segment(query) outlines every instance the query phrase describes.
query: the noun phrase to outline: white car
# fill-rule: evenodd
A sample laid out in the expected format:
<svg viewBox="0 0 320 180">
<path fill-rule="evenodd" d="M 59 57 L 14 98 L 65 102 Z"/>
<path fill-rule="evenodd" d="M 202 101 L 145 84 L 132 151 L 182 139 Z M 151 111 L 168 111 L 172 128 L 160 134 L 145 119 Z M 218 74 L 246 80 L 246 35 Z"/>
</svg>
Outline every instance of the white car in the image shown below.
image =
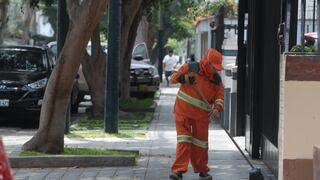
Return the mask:
<svg viewBox="0 0 320 180">
<path fill-rule="evenodd" d="M 130 69 L 130 91 L 131 95 L 146 95 L 152 97 L 153 97 L 153 95 L 159 88 L 160 81 L 160 77 L 157 68 L 153 65 L 151 65 L 151 63 L 147 49 L 147 48 L 145 43 L 140 43 L 135 46 L 132 55 L 133 60 L 132 58 Z"/>
</svg>

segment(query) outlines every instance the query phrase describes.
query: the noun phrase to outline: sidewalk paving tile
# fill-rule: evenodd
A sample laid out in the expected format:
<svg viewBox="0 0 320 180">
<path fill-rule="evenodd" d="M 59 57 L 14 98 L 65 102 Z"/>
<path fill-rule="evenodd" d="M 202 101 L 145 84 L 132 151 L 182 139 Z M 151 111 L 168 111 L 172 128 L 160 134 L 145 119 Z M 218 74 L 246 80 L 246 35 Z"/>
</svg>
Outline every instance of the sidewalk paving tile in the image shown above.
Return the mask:
<svg viewBox="0 0 320 180">
<path fill-rule="evenodd" d="M 61 180 L 77 180 L 80 176 L 83 170 L 84 169 L 76 168 L 69 168 L 61 178 Z"/>
<path fill-rule="evenodd" d="M 57 179 L 70 180 L 91 179 L 104 180 L 111 179 L 113 180 L 118 179 L 129 180 L 127 179 L 156 180 L 167 180 L 171 170 L 171 166 L 175 158 L 176 138 L 175 124 L 173 117 L 173 108 L 178 86 L 174 85 L 169 88 L 161 86 L 162 89 L 161 94 L 155 114 L 145 139 L 141 138 L 124 138 L 70 139 L 66 138 L 65 143 L 67 146 L 78 147 L 91 147 L 113 149 L 119 149 L 140 150 L 140 157 L 135 167 L 125 167 L 85 168 L 67 168 L 45 169 L 14 169 L 14 175 L 15 179 L 28 179 L 30 175 L 42 179 Z M 209 166 L 214 180 L 235 180 L 248 179 L 250 166 L 246 162 L 226 134 L 216 123 L 210 125 L 209 138 Z M 0 129 L 1 134 L 3 134 L 8 155 L 16 153 L 24 142 L 31 138 L 34 133 L 32 130 L 20 130 L 10 129 L 8 130 Z M 194 174 L 190 164 L 189 171 L 184 176 L 186 180 L 191 180 L 198 179 L 198 174 Z M 264 167 L 263 163 L 259 161 L 254 161 L 260 164 Z M 241 143 L 245 140 L 242 138 L 238 139 Z"/>
</svg>

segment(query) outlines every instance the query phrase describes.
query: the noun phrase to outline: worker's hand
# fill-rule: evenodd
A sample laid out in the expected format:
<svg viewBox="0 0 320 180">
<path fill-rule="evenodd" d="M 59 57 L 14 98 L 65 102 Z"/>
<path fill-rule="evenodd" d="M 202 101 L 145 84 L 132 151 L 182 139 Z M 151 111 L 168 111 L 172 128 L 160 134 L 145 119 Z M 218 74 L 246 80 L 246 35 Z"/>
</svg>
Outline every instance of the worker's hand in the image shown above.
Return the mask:
<svg viewBox="0 0 320 180">
<path fill-rule="evenodd" d="M 209 120 L 212 122 L 215 120 L 219 121 L 220 119 L 220 113 L 217 109 L 213 109 L 209 114 Z"/>
</svg>

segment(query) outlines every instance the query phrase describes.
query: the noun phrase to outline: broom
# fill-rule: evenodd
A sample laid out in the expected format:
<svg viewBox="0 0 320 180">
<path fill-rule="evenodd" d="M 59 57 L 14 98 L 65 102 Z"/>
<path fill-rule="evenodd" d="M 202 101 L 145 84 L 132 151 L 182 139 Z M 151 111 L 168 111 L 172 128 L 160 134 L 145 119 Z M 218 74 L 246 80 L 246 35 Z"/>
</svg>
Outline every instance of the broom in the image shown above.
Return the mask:
<svg viewBox="0 0 320 180">
<path fill-rule="evenodd" d="M 237 148 L 241 154 L 247 162 L 250 165 L 251 169 L 249 172 L 249 180 L 263 180 L 264 178 L 261 172 L 261 169 L 259 168 L 255 168 L 254 166 L 241 149 L 235 141 L 233 137 L 232 137 L 228 131 L 222 124 L 220 119 L 218 119 L 218 121 L 221 127 L 227 134 L 232 141 L 233 143 Z M 197 85 L 198 84 L 194 84 L 197 92 L 199 92 L 198 93 L 209 107 L 211 107 L 211 106 L 204 94 Z"/>
</svg>

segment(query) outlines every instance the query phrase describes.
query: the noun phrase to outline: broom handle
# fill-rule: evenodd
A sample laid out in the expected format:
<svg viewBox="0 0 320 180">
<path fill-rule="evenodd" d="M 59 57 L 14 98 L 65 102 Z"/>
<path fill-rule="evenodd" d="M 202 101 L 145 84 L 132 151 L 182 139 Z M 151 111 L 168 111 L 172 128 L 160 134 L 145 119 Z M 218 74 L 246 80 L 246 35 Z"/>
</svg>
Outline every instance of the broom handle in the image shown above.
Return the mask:
<svg viewBox="0 0 320 180">
<path fill-rule="evenodd" d="M 251 162 L 247 157 L 242 150 L 238 145 L 234 139 L 230 134 L 227 129 L 223 126 L 220 119 L 217 119 L 221 127 L 227 134 L 232 141 L 233 143 L 237 148 L 242 155 L 250 166 L 252 167 L 250 168 L 254 168 L 253 164 Z M 204 94 L 198 86 L 197 84 L 193 84 L 195 85 L 195 89 L 196 89 L 198 93 L 202 98 L 205 102 L 206 103 L 207 103 L 209 107 L 211 106 Z"/>
<path fill-rule="evenodd" d="M 218 119 L 220 125 L 224 130 L 232 141 L 233 143 L 237 148 L 240 152 L 247 162 L 251 167 L 252 168 L 254 168 L 253 164 L 251 162 L 247 157 L 242 150 L 238 145 L 234 139 L 230 134 L 227 129 L 223 126 L 220 119 Z"/>
</svg>

